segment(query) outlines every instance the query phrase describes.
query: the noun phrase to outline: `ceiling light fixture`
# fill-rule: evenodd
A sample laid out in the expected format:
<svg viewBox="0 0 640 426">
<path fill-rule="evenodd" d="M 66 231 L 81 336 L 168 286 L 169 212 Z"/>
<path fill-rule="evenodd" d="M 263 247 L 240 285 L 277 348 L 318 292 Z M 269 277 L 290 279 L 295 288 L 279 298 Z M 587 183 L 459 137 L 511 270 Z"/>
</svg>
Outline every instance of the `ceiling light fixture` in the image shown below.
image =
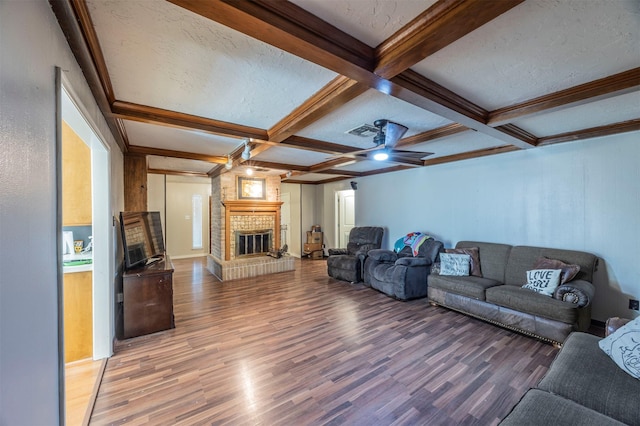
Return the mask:
<svg viewBox="0 0 640 426">
<path fill-rule="evenodd" d="M 241 158 L 246 161 L 247 160 L 249 160 L 251 156 L 251 150 L 247 140 L 245 140 L 245 146 L 243 151 L 241 155 Z"/>
<path fill-rule="evenodd" d="M 384 149 L 377 152 L 373 155 L 373 159 L 377 161 L 383 161 L 388 159 L 389 157 L 388 152 L 387 154 L 386 149 Z"/>
<path fill-rule="evenodd" d="M 252 176 L 253 174 L 253 170 L 252 168 L 248 168 L 246 171 L 247 175 Z"/>
<path fill-rule="evenodd" d="M 232 167 L 233 166 L 233 162 L 231 156 L 228 155 L 227 158 L 228 156 L 227 162 L 225 164 L 225 168 L 226 170 L 230 170 Z"/>
</svg>

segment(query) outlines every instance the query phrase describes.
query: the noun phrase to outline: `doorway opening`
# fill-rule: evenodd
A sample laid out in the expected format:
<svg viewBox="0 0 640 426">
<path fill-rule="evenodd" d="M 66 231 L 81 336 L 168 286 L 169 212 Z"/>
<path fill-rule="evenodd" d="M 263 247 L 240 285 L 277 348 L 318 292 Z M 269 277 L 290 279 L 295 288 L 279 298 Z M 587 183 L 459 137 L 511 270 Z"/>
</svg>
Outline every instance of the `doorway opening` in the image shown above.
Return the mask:
<svg viewBox="0 0 640 426">
<path fill-rule="evenodd" d="M 60 328 L 61 416 L 64 412 L 66 424 L 86 424 L 88 419 L 107 358 L 112 355 L 112 343 L 114 334 L 113 313 L 114 240 L 110 196 L 110 158 L 109 151 L 89 117 L 73 90 L 73 86 L 57 68 L 60 140 L 58 144 L 59 174 L 58 202 L 60 206 L 58 222 L 61 227 L 59 240 L 61 269 L 62 273 L 58 283 Z"/>
</svg>

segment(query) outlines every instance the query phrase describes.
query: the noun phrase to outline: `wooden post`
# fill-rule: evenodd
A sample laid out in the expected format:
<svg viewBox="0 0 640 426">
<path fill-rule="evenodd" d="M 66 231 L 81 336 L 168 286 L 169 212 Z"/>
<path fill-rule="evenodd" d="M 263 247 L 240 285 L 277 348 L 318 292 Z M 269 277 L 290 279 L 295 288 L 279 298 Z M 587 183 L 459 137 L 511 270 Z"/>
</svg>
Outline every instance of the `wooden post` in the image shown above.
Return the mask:
<svg viewBox="0 0 640 426">
<path fill-rule="evenodd" d="M 145 155 L 131 154 L 125 154 L 124 159 L 124 205 L 125 211 L 147 211 L 147 160 Z"/>
</svg>

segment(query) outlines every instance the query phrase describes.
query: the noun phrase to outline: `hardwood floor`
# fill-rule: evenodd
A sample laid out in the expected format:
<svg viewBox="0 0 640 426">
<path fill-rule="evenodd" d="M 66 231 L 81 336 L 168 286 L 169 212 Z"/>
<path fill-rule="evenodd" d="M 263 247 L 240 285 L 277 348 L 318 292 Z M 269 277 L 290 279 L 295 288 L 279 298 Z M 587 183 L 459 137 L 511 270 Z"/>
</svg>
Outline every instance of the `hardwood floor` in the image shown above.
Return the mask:
<svg viewBox="0 0 640 426">
<path fill-rule="evenodd" d="M 79 426 L 88 424 L 90 412 L 93 405 L 98 387 L 99 381 L 105 366 L 106 360 L 99 360 L 85 359 L 68 363 L 65 366 L 65 419 L 67 426 Z"/>
<path fill-rule="evenodd" d="M 551 346 L 446 309 L 430 306 L 425 299 L 401 303 L 360 284 L 351 284 L 328 278 L 324 260 L 299 260 L 295 271 L 221 283 L 206 271 L 204 258 L 175 260 L 174 291 L 175 329 L 120 342 L 114 356 L 108 361 L 91 420 L 91 425 L 116 424 L 190 425 L 199 424 L 280 425 L 354 424 L 373 425 L 407 424 L 450 425 L 495 425 L 544 374 L 558 350 Z"/>
</svg>

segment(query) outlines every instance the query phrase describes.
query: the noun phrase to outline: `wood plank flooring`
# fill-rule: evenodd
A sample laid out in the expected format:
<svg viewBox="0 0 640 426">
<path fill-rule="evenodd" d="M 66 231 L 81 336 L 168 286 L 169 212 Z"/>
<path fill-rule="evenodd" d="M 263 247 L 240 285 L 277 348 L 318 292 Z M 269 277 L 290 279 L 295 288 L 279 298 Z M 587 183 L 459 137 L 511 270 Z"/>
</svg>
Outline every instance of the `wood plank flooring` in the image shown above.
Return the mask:
<svg viewBox="0 0 640 426">
<path fill-rule="evenodd" d="M 396 301 L 361 284 L 351 284 L 328 277 L 324 260 L 299 260 L 295 271 L 221 283 L 207 272 L 204 258 L 175 260 L 174 291 L 175 329 L 120 342 L 114 356 L 108 361 L 90 424 L 217 425 L 490 425 L 498 423 L 525 392 L 543 376 L 558 350 L 548 345 L 443 308 L 430 306 L 425 299 L 404 302 Z"/>
<path fill-rule="evenodd" d="M 106 360 L 99 360 L 85 359 L 65 364 L 65 419 L 67 426 L 79 426 L 88 424 L 89 419 L 89 415 L 93 406 L 98 384 L 103 371 Z"/>
</svg>

